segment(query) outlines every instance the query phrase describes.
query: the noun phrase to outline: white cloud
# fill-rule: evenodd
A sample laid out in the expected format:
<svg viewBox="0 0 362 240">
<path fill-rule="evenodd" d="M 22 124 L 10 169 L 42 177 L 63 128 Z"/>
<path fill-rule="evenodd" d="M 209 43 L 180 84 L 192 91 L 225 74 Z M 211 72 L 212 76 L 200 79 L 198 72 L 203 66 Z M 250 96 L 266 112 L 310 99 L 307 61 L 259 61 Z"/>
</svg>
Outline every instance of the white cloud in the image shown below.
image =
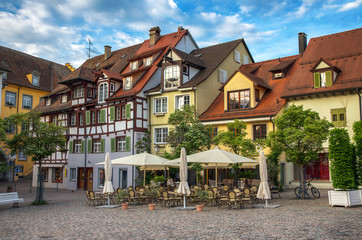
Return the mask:
<svg viewBox="0 0 362 240">
<path fill-rule="evenodd" d="M 338 9 L 338 12 L 341 12 L 351 10 L 357 8 L 362 4 L 362 0 L 355 0 L 355 1 L 347 3 L 342 5 L 340 9 Z"/>
<path fill-rule="evenodd" d="M 168 2 L 171 8 L 173 9 L 177 8 L 177 4 L 172 0 L 168 0 Z"/>
<path fill-rule="evenodd" d="M 132 36 L 124 32 L 120 31 L 114 31 L 114 33 L 112 36 L 111 40 L 117 44 L 117 47 L 122 48 L 126 47 L 140 43 L 144 41 L 144 38 Z"/>
<path fill-rule="evenodd" d="M 244 14 L 249 14 L 250 11 L 253 10 L 254 7 L 249 5 L 241 5 L 239 8 L 241 13 Z"/>
<path fill-rule="evenodd" d="M 314 4 L 316 0 L 303 0 L 302 5 L 298 7 L 298 9 L 297 10 L 293 12 L 289 12 L 287 15 L 288 17 L 295 18 L 300 18 L 304 16 L 308 11 L 310 7 Z"/>
</svg>

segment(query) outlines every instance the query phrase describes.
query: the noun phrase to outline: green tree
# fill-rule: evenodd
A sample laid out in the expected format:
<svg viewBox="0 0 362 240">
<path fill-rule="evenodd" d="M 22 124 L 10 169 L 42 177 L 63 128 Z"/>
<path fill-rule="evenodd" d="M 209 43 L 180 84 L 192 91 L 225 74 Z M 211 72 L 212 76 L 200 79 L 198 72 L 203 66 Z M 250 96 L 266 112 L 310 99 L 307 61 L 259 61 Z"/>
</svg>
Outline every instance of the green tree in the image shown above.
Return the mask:
<svg viewBox="0 0 362 240">
<path fill-rule="evenodd" d="M 242 156 L 254 158 L 257 154 L 255 145 L 251 139 L 246 139 L 247 133 L 246 129 L 247 125 L 242 121 L 238 120 L 234 120 L 234 123 L 227 123 L 227 131 L 221 131 L 214 139 L 215 144 L 219 145 L 220 144 L 230 148 L 235 154 L 244 155 Z"/>
<path fill-rule="evenodd" d="M 321 119 L 318 113 L 309 109 L 304 111 L 303 106 L 298 106 L 292 105 L 280 116 L 275 119 L 276 131 L 269 134 L 270 144 L 276 148 L 279 148 L 286 153 L 287 161 L 292 162 L 300 167 L 301 183 L 303 194 L 303 198 L 305 198 L 305 191 L 304 166 L 313 160 L 318 158 L 318 152 L 323 149 L 322 143 L 327 140 L 330 126 L 332 126 L 325 118 Z"/>
<path fill-rule="evenodd" d="M 353 126 L 353 130 L 354 134 L 353 138 L 355 142 L 356 148 L 357 167 L 356 170 L 357 170 L 357 174 L 358 184 L 361 185 L 362 185 L 362 120 L 355 122 Z"/>
<path fill-rule="evenodd" d="M 340 189 L 344 190 L 349 189 L 354 189 L 357 187 L 356 180 L 355 171 L 354 173 L 355 165 L 355 161 L 354 146 L 350 143 L 350 139 L 347 130 L 342 128 L 336 128 L 331 130 L 329 140 L 329 156 L 331 164 L 330 169 L 331 174 L 331 178 L 333 182 L 333 188 Z"/>
<path fill-rule="evenodd" d="M 28 156 L 32 157 L 32 160 L 39 162 L 38 180 L 38 184 L 36 198 L 34 202 L 35 204 L 44 202 L 43 195 L 41 168 L 42 160 L 50 156 L 55 153 L 58 147 L 62 147 L 66 144 L 65 129 L 63 126 L 58 126 L 53 123 L 47 123 L 40 121 L 40 113 L 30 112 L 32 113 L 24 114 L 20 113 L 12 115 L 7 119 L 9 124 L 14 124 L 16 129 L 23 129 L 20 131 L 16 131 L 15 135 L 9 135 L 4 141 L 7 148 L 12 152 L 23 151 Z"/>
<path fill-rule="evenodd" d="M 245 122 L 235 119 L 233 123 L 227 123 L 227 131 L 221 131 L 214 139 L 215 144 L 219 145 L 220 144 L 230 148 L 234 153 L 240 155 L 251 158 L 255 158 L 257 155 L 256 146 L 254 142 L 250 139 L 246 138 L 247 134 L 248 134 L 246 130 L 247 126 Z M 235 186 L 237 183 L 237 176 L 241 174 L 239 174 L 240 168 L 240 164 L 232 164 L 233 171 L 235 171 L 234 178 Z M 262 142 L 259 143 L 262 144 Z"/>
<path fill-rule="evenodd" d="M 212 131 L 211 127 L 207 127 L 200 122 L 196 116 L 195 106 L 184 105 L 183 110 L 177 110 L 171 114 L 168 120 L 168 123 L 174 126 L 174 129 L 170 130 L 169 135 L 167 139 L 168 143 L 174 148 L 173 152 L 170 154 L 166 152 L 164 156 L 167 158 L 176 158 L 180 156 L 181 149 L 183 146 L 186 150 L 187 154 L 192 154 L 207 149 L 211 148 L 211 139 Z"/>
</svg>

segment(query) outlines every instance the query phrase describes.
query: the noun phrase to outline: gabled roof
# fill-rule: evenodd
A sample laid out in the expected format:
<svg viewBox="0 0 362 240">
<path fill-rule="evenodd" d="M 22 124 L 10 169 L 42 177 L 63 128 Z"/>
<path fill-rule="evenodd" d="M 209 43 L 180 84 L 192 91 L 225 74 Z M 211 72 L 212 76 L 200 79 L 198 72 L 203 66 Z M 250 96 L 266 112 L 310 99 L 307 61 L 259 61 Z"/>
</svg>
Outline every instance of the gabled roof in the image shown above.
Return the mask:
<svg viewBox="0 0 362 240">
<path fill-rule="evenodd" d="M 62 65 L 46 60 L 21 52 L 8 48 L 0 46 L 0 68 L 4 70 L 9 72 L 7 75 L 7 79 L 2 80 L 6 83 L 14 84 L 20 86 L 47 91 L 51 91 L 57 86 L 57 82 L 62 78 L 68 75 L 70 71 L 66 66 Z M 39 86 L 33 86 L 29 81 L 26 76 L 27 75 L 35 72 L 40 73 L 40 77 Z"/>
<path fill-rule="evenodd" d="M 275 66 L 268 71 L 272 72 L 277 71 L 282 71 L 290 66 L 295 60 L 288 60 L 286 61 L 281 61 Z"/>
<path fill-rule="evenodd" d="M 95 78 L 93 74 L 94 72 L 94 70 L 86 67 L 81 66 L 59 82 L 59 84 L 68 84 L 75 80 L 81 80 L 90 82 L 94 82 L 94 78 Z"/>
<path fill-rule="evenodd" d="M 65 112 L 71 109 L 72 102 L 70 101 L 69 101 L 65 103 L 61 103 L 61 97 L 59 97 L 53 104 L 49 106 L 45 106 L 45 101 L 41 101 L 33 110 L 33 111 L 38 112 L 40 112 L 44 114 L 48 113 L 57 112 Z"/>
<path fill-rule="evenodd" d="M 225 120 L 242 119 L 275 116 L 285 104 L 286 100 L 280 98 L 287 87 L 297 68 L 300 62 L 300 56 L 298 55 L 281 58 L 281 60 L 287 61 L 292 60 L 294 63 L 290 68 L 285 78 L 272 80 L 272 74 L 269 70 L 278 63 L 279 59 L 275 59 L 266 61 L 243 65 L 237 70 L 251 79 L 265 82 L 272 90 L 266 92 L 256 107 L 252 109 L 246 109 L 238 111 L 224 111 L 224 98 L 225 94 L 223 90 L 208 108 L 199 118 L 202 121 L 216 121 Z M 248 73 L 248 70 L 257 68 L 254 75 Z"/>
<path fill-rule="evenodd" d="M 189 34 L 188 30 L 180 30 L 180 31 L 164 35 L 162 35 L 155 44 L 154 46 L 149 46 L 149 39 L 144 41 L 141 46 L 134 55 L 141 55 L 146 52 L 149 52 L 156 49 L 164 49 L 153 62 L 151 66 L 148 66 L 148 70 L 143 72 L 141 76 L 136 83 L 133 83 L 133 87 L 129 90 L 125 90 L 121 89 L 111 97 L 110 96 L 109 100 L 117 99 L 130 96 L 135 95 L 142 91 L 144 87 L 148 81 L 153 75 L 157 71 L 159 62 L 162 61 L 163 55 L 168 51 L 170 47 L 175 47 L 183 37 Z M 130 64 L 122 71 L 121 75 L 131 75 L 132 71 L 130 69 Z"/>
<path fill-rule="evenodd" d="M 199 58 L 187 53 L 174 48 L 169 49 L 171 50 L 176 54 L 183 60 L 193 66 L 201 69 L 205 68 L 205 66 L 204 61 Z"/>
<path fill-rule="evenodd" d="M 352 30 L 311 39 L 303 55 L 301 63 L 286 92 L 282 97 L 287 98 L 312 95 L 350 90 L 354 90 L 362 87 L 362 46 L 361 42 L 362 36 L 362 28 Z M 321 58 L 329 63 L 328 64 L 340 70 L 335 81 L 332 86 L 328 87 L 314 88 L 313 75 L 310 71 Z"/>
<path fill-rule="evenodd" d="M 232 41 L 228 42 L 207 47 L 195 50 L 190 53 L 190 55 L 197 56 L 204 62 L 206 68 L 200 71 L 189 81 L 179 87 L 180 89 L 194 87 L 201 83 L 209 77 L 211 73 L 215 71 L 215 70 L 225 59 L 235 48 L 238 44 L 243 43 L 245 48 L 248 49 L 243 39 L 239 39 Z"/>
<path fill-rule="evenodd" d="M 257 77 L 256 76 L 249 73 L 245 71 L 241 70 L 238 71 L 241 73 L 253 82 L 255 86 L 260 86 L 266 89 L 267 89 L 271 90 L 272 88 L 264 79 Z"/>
<path fill-rule="evenodd" d="M 340 72 L 340 69 L 336 68 L 338 67 L 335 67 L 332 65 L 327 61 L 322 58 L 320 58 L 312 67 L 310 70 L 312 72 L 314 72 L 318 66 L 319 66 L 321 62 L 325 63 L 329 68 L 331 68 L 337 72 Z"/>
</svg>

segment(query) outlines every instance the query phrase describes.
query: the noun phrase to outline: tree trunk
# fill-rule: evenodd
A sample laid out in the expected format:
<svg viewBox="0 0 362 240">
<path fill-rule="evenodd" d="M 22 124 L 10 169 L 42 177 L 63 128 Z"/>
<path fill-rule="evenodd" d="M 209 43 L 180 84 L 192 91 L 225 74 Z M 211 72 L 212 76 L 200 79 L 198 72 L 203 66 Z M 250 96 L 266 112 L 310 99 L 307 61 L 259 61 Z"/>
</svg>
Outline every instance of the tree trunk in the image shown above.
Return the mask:
<svg viewBox="0 0 362 240">
<path fill-rule="evenodd" d="M 42 179 L 43 177 L 41 173 L 41 160 L 39 160 L 38 174 L 37 183 L 37 190 L 35 202 L 42 202 L 44 200 L 43 197 L 43 186 Z"/>
<path fill-rule="evenodd" d="M 302 194 L 302 198 L 305 199 L 305 186 L 304 171 L 304 165 L 300 165 L 299 168 L 300 166 L 300 171 L 301 181 L 300 185 L 301 183 Z"/>
</svg>

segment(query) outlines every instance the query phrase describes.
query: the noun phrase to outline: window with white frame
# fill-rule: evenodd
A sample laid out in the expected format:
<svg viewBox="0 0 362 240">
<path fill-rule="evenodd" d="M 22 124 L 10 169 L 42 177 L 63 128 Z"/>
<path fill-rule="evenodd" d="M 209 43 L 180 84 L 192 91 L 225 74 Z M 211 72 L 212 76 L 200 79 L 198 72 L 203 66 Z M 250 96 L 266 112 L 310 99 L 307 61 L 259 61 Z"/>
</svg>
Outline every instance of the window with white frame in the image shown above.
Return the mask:
<svg viewBox="0 0 362 240">
<path fill-rule="evenodd" d="M 107 97 L 108 99 L 108 83 L 104 82 L 99 85 L 98 94 L 98 102 L 104 102 Z"/>
<path fill-rule="evenodd" d="M 122 105 L 121 108 L 121 118 L 122 120 L 126 119 L 126 105 Z"/>
<path fill-rule="evenodd" d="M 6 91 L 5 94 L 5 105 L 8 106 L 15 106 L 16 104 L 16 93 L 14 92 Z"/>
<path fill-rule="evenodd" d="M 83 118 L 83 113 L 79 113 L 79 125 L 82 126 L 83 126 L 84 123 L 82 122 L 84 121 Z"/>
<path fill-rule="evenodd" d="M 84 97 L 84 88 L 83 86 L 79 86 L 75 88 L 74 96 L 75 98 L 79 98 Z"/>
<path fill-rule="evenodd" d="M 138 67 L 138 61 L 134 61 L 130 63 L 131 69 L 132 71 L 137 69 Z"/>
<path fill-rule="evenodd" d="M 51 98 L 49 97 L 50 98 L 46 98 L 46 106 L 50 106 L 51 104 Z"/>
<path fill-rule="evenodd" d="M 144 61 L 144 66 L 148 66 L 152 64 L 152 57 L 147 57 L 149 58 L 145 58 Z"/>
<path fill-rule="evenodd" d="M 129 77 L 125 77 L 124 84 L 124 89 L 127 90 L 131 89 L 132 83 L 132 77 L 131 76 Z"/>
<path fill-rule="evenodd" d="M 32 107 L 33 98 L 32 96 L 23 94 L 23 97 L 22 102 L 23 108 L 27 109 L 31 109 Z"/>
<path fill-rule="evenodd" d="M 167 111 L 167 98 L 163 97 L 165 98 L 155 98 L 154 101 L 154 113 L 166 113 Z"/>
<path fill-rule="evenodd" d="M 234 61 L 238 63 L 240 63 L 240 52 L 235 50 L 234 51 Z"/>
<path fill-rule="evenodd" d="M 40 76 L 36 74 L 32 74 L 32 85 L 35 86 L 39 86 L 39 82 Z"/>
<path fill-rule="evenodd" d="M 190 95 L 184 95 L 180 96 L 176 96 L 175 103 L 176 104 L 175 109 L 177 109 L 181 110 L 184 105 L 190 105 Z"/>
<path fill-rule="evenodd" d="M 117 140 L 117 150 L 118 152 L 125 151 L 126 147 L 126 138 L 124 137 L 118 137 Z"/>
<path fill-rule="evenodd" d="M 168 143 L 167 142 L 168 133 L 168 129 L 167 127 L 165 128 L 155 128 L 155 143 L 160 144 Z"/>
<path fill-rule="evenodd" d="M 92 124 L 96 124 L 96 112 L 95 111 L 91 111 L 91 120 Z"/>
<path fill-rule="evenodd" d="M 76 175 L 76 168 L 70 168 L 69 175 L 69 181 L 74 182 L 77 180 Z"/>
<path fill-rule="evenodd" d="M 93 142 L 93 152 L 96 153 L 100 153 L 101 151 L 101 144 L 100 139 L 95 139 L 91 142 Z"/>
<path fill-rule="evenodd" d="M 71 126 L 75 126 L 76 124 L 76 113 L 72 113 L 71 116 L 70 121 L 71 119 L 70 124 Z"/>
<path fill-rule="evenodd" d="M 248 64 L 249 62 L 249 57 L 247 55 L 243 55 L 243 64 Z"/>
<path fill-rule="evenodd" d="M 115 109 L 115 116 L 116 114 L 115 118 L 116 120 L 120 120 L 121 118 L 121 107 L 120 106 L 116 106 Z"/>
<path fill-rule="evenodd" d="M 81 153 L 81 140 L 77 140 L 75 141 L 74 142 L 74 153 Z"/>
<path fill-rule="evenodd" d="M 20 160 L 24 161 L 25 160 L 26 162 L 27 158 L 27 154 L 26 156 L 25 154 L 23 151 L 19 151 L 18 154 L 18 160 Z"/>
<path fill-rule="evenodd" d="M 164 88 L 174 88 L 179 86 L 180 84 L 180 67 L 177 65 L 172 65 L 174 66 L 169 66 L 165 68 L 164 73 Z"/>
<path fill-rule="evenodd" d="M 65 94 L 63 94 L 61 100 L 62 103 L 66 103 L 68 100 L 68 96 Z"/>
<path fill-rule="evenodd" d="M 227 71 L 223 70 L 224 69 L 219 69 L 219 74 L 218 78 L 219 77 L 218 79 L 221 84 L 225 83 L 227 79 Z"/>
</svg>

